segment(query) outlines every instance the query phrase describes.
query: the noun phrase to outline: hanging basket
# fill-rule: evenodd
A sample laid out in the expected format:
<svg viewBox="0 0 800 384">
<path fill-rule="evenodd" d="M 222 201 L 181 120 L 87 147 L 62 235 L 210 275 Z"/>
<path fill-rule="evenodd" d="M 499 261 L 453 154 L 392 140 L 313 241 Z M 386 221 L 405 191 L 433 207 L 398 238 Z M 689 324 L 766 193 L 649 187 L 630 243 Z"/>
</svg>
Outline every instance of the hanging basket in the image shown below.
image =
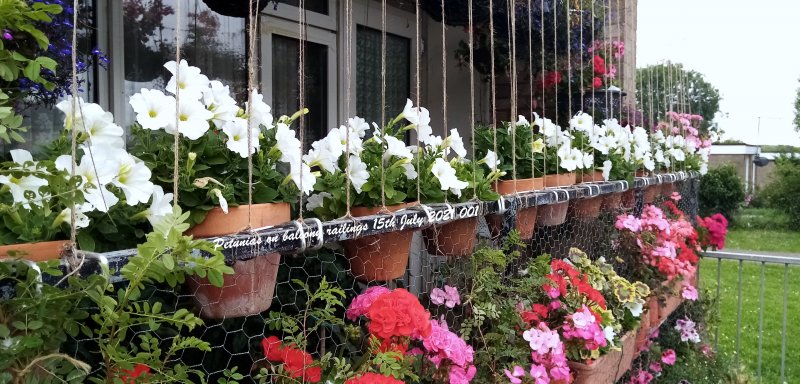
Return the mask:
<svg viewBox="0 0 800 384">
<path fill-rule="evenodd" d="M 621 350 L 612 351 L 595 360 L 590 360 L 584 363 L 575 362 L 569 361 L 568 364 L 575 377 L 573 384 L 588 384 L 613 383 L 620 379 L 631 367 L 634 358 L 636 354 L 635 343 L 637 335 L 633 332 L 628 332 L 622 337 L 620 346 Z"/>
<path fill-rule="evenodd" d="M 263 312 L 269 309 L 272 303 L 280 259 L 280 254 L 276 253 L 259 254 L 256 244 L 255 257 L 245 261 L 237 261 L 233 266 L 234 274 L 224 276 L 223 287 L 215 287 L 205 278 L 193 276 L 188 280 L 189 286 L 198 305 L 201 317 L 217 319 L 246 316 Z M 242 232 L 248 225 L 248 210 L 251 210 L 251 223 L 254 228 L 258 228 L 281 224 L 291 220 L 289 203 L 276 203 L 231 207 L 227 215 L 218 208 L 212 209 L 202 223 L 188 230 L 187 234 L 202 238 L 227 235 Z"/>
<path fill-rule="evenodd" d="M 665 182 L 661 184 L 661 195 L 667 198 L 669 198 L 675 189 L 675 186 L 673 182 Z"/>
<path fill-rule="evenodd" d="M 441 225 L 435 225 L 422 231 L 426 243 L 429 254 L 448 257 L 461 257 L 471 255 L 474 248 L 476 237 L 476 232 L 478 221 L 478 217 L 471 217 L 457 220 Z"/>
<path fill-rule="evenodd" d="M 40 262 L 59 259 L 63 250 L 70 245 L 70 241 L 66 240 L 59 240 L 55 241 L 51 241 L 31 243 L 25 243 L 0 246 L 0 258 L 13 257 L 18 257 L 25 260 L 36 262 Z"/>
<path fill-rule="evenodd" d="M 497 181 L 493 186 L 493 190 L 500 195 L 512 195 L 516 193 L 535 191 L 540 190 L 544 188 L 544 178 L 528 178 L 526 179 L 517 179 Z M 517 212 L 516 221 L 516 228 L 522 240 L 528 240 L 532 238 L 537 218 L 538 207 L 534 206 L 522 209 Z M 498 237 L 501 232 L 503 224 L 503 219 L 502 215 L 488 215 L 486 219 L 492 235 L 492 237 Z"/>
<path fill-rule="evenodd" d="M 635 207 L 636 203 L 636 189 L 629 189 L 621 193 L 620 205 L 623 210 L 630 211 Z"/>
<path fill-rule="evenodd" d="M 571 202 L 571 216 L 580 219 L 593 219 L 600 216 L 602 204 L 604 200 L 604 196 L 597 196 L 595 197 L 585 198 Z M 602 182 L 606 181 L 603 177 L 602 172 L 596 171 L 595 172 L 583 173 L 577 176 L 577 181 L 581 183 L 593 183 Z"/>
<path fill-rule="evenodd" d="M 260 13 L 272 0 L 202 0 L 210 9 L 219 14 L 226 16 L 241 18 L 246 18 L 250 9 L 250 3 L 252 3 L 253 10 Z"/>
<path fill-rule="evenodd" d="M 537 215 L 537 224 L 541 226 L 554 226 L 563 224 L 566 220 L 568 210 L 569 206 L 569 202 L 540 206 Z M 564 173 L 566 174 L 544 175 L 544 184 L 546 188 L 568 187 L 574 185 L 576 181 L 576 173 Z"/>
<path fill-rule="evenodd" d="M 643 198 L 645 204 L 650 204 L 654 203 L 657 198 L 661 195 L 661 185 L 652 185 L 644 187 Z"/>
<path fill-rule="evenodd" d="M 363 237 L 343 242 L 346 254 L 350 262 L 351 272 L 356 279 L 363 282 L 382 281 L 388 281 L 397 279 L 403 276 L 407 269 L 410 246 L 414 232 L 410 230 L 405 230 Z M 380 212 L 381 207 L 353 207 L 350 212 L 354 217 L 371 216 Z M 418 204 L 414 202 L 385 207 L 391 212 L 394 212 Z"/>
</svg>

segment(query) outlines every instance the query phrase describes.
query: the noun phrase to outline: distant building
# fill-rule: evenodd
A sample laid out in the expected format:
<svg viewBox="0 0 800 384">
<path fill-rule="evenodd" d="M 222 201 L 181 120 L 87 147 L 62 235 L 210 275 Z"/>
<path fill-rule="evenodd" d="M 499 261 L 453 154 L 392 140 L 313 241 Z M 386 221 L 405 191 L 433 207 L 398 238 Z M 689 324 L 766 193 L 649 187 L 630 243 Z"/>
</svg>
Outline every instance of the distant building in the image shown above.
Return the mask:
<svg viewBox="0 0 800 384">
<path fill-rule="evenodd" d="M 761 153 L 761 146 L 746 144 L 714 144 L 711 148 L 711 154 L 709 160 L 709 167 L 711 168 L 727 164 L 732 165 L 736 168 L 740 177 L 744 180 L 747 192 L 752 192 L 756 189 L 765 187 L 772 179 L 772 174 L 775 168 L 774 160 L 781 154 L 775 153 Z M 760 158 L 763 165 L 759 166 L 755 160 Z"/>
</svg>

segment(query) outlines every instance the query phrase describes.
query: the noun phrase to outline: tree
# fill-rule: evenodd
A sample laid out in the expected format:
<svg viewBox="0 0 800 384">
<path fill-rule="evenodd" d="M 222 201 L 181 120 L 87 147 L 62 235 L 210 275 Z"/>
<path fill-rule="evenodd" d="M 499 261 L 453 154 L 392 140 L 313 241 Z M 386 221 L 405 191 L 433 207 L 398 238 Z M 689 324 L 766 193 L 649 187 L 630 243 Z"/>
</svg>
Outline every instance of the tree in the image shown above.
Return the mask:
<svg viewBox="0 0 800 384">
<path fill-rule="evenodd" d="M 794 105 L 795 112 L 795 116 L 793 121 L 794 125 L 796 131 L 800 132 L 800 87 L 799 89 L 798 87 Z M 800 79 L 797 80 L 800 82 Z"/>
<path fill-rule="evenodd" d="M 719 110 L 720 95 L 718 89 L 704 79 L 704 75 L 694 70 L 686 70 L 682 64 L 668 62 L 637 69 L 637 85 L 638 105 L 641 110 L 654 121 L 662 121 L 670 110 L 701 115 L 704 119 L 700 127 L 701 131 L 717 130 L 717 128 L 713 122 L 714 116 Z"/>
</svg>

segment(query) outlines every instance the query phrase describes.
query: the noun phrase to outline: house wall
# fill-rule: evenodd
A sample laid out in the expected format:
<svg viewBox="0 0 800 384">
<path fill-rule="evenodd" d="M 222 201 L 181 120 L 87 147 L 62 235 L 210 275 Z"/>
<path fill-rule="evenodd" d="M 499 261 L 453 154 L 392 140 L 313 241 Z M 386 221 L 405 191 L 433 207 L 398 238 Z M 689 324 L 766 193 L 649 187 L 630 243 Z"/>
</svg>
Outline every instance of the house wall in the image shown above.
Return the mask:
<svg viewBox="0 0 800 384">
<path fill-rule="evenodd" d="M 709 158 L 709 168 L 713 168 L 725 165 L 731 165 L 735 168 L 738 175 L 745 183 L 745 185 L 749 191 L 768 183 L 768 177 L 772 170 L 764 170 L 768 167 L 757 167 L 752 163 L 756 155 L 746 154 L 712 154 Z"/>
</svg>

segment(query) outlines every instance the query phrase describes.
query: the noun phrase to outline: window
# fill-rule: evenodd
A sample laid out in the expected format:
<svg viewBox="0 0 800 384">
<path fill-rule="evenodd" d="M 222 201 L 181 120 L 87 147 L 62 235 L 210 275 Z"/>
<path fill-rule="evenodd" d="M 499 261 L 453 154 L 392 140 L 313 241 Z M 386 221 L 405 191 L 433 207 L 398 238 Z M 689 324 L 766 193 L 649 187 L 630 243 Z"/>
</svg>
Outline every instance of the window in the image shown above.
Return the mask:
<svg viewBox="0 0 800 384">
<path fill-rule="evenodd" d="M 219 80 L 230 87 L 238 101 L 245 100 L 247 85 L 246 22 L 244 18 L 227 17 L 214 12 L 201 0 L 124 0 L 122 4 L 123 26 L 124 63 L 123 104 L 118 106 L 123 112 L 117 120 L 124 126 L 134 122 L 133 110 L 127 105 L 128 98 L 143 88 L 163 89 L 171 74 L 162 66 L 166 62 L 175 59 L 175 39 L 177 2 L 181 1 L 180 8 L 182 12 L 180 30 L 182 40 L 181 55 L 190 65 L 198 67 L 211 79 Z"/>
<path fill-rule="evenodd" d="M 410 96 L 410 58 L 411 44 L 410 39 L 387 33 L 386 38 L 386 76 L 385 93 L 386 97 L 385 116 L 386 121 L 381 121 L 382 83 L 381 63 L 382 41 L 382 35 L 380 30 L 358 25 L 356 33 L 357 46 L 356 65 L 357 102 L 356 103 L 357 115 L 364 118 L 369 122 L 376 122 L 380 125 L 384 124 L 402 111 L 407 100 Z"/>
</svg>

